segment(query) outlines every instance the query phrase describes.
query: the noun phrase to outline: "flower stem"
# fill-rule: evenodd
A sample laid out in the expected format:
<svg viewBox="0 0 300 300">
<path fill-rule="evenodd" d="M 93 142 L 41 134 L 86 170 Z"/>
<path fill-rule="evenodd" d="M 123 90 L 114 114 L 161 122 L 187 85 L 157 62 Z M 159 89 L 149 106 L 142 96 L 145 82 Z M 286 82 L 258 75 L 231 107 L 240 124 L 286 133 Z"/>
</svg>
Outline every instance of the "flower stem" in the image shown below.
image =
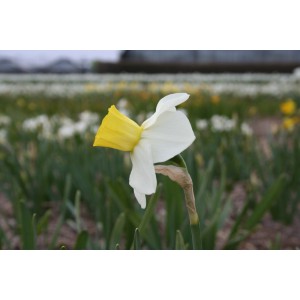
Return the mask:
<svg viewBox="0 0 300 300">
<path fill-rule="evenodd" d="M 193 247 L 194 250 L 198 250 L 202 249 L 202 241 L 200 227 L 198 214 L 196 210 L 195 203 L 195 199 L 193 189 L 193 185 L 192 180 L 190 176 L 186 170 L 187 176 L 188 177 L 189 177 L 188 183 L 184 186 L 182 187 L 185 195 L 185 200 L 188 213 L 190 222 L 191 231 L 192 235 Z"/>
<path fill-rule="evenodd" d="M 185 196 L 185 201 L 189 217 L 190 224 L 192 236 L 193 246 L 194 250 L 202 249 L 202 239 L 201 235 L 199 219 L 195 204 L 195 199 L 193 189 L 193 183 L 191 177 L 188 172 L 184 161 L 182 157 L 179 155 L 170 160 L 173 165 L 156 165 L 155 168 L 156 173 L 159 173 L 169 177 L 172 180 L 178 183 L 182 188 L 184 192 Z"/>
</svg>

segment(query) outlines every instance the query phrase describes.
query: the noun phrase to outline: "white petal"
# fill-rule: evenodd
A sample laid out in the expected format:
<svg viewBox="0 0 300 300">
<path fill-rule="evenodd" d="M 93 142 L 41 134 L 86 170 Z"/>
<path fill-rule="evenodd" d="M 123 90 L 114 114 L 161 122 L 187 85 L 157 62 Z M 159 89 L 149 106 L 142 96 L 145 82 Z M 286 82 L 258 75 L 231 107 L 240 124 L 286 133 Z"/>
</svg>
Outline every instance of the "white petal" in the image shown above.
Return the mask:
<svg viewBox="0 0 300 300">
<path fill-rule="evenodd" d="M 134 188 L 134 193 L 136 198 L 138 202 L 141 206 L 142 209 L 145 209 L 146 207 L 146 198 L 145 194 L 143 194 L 139 192 L 135 189 Z"/>
<path fill-rule="evenodd" d="M 189 94 L 183 93 L 174 93 L 176 94 L 171 94 L 167 96 L 166 96 L 159 101 L 156 108 L 156 112 L 148 119 L 142 124 L 142 128 L 147 128 L 153 125 L 161 114 L 167 111 L 176 111 L 176 106 L 184 102 L 189 98 Z"/>
<path fill-rule="evenodd" d="M 160 111 L 161 113 L 166 111 L 173 107 L 175 107 L 184 102 L 189 98 L 189 94 L 185 93 L 174 93 L 176 94 L 171 94 L 167 96 L 166 96 L 159 101 L 156 108 L 156 111 Z"/>
<path fill-rule="evenodd" d="M 151 147 L 147 141 L 141 139 L 134 149 L 131 154 L 131 158 L 133 166 L 130 176 L 129 181 L 130 186 L 132 187 L 140 193 L 145 194 L 150 194 L 154 193 L 156 189 L 157 183 L 151 152 Z"/>
<path fill-rule="evenodd" d="M 163 162 L 171 158 L 185 150 L 196 139 L 189 121 L 183 113 L 179 111 L 172 112 L 168 111 L 160 115 L 152 126 L 146 129 L 142 133 L 142 140 L 144 139 L 148 141 L 151 145 L 152 158 L 154 163 Z"/>
</svg>

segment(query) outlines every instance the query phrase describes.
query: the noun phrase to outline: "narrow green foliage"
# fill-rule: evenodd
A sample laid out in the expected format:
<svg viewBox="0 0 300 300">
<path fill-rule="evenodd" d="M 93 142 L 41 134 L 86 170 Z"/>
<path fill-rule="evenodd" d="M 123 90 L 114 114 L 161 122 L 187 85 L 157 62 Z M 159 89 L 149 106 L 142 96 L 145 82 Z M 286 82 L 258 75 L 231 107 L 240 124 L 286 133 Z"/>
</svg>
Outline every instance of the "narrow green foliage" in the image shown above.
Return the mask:
<svg viewBox="0 0 300 300">
<path fill-rule="evenodd" d="M 135 250 L 140 250 L 141 248 L 140 235 L 138 227 L 137 229 L 136 227 L 134 235 L 133 248 Z"/>
<path fill-rule="evenodd" d="M 75 215 L 76 227 L 78 234 L 81 230 L 81 226 L 80 213 L 80 206 L 81 192 L 79 191 L 77 191 L 75 197 Z"/>
<path fill-rule="evenodd" d="M 142 235 L 144 235 L 150 222 L 151 218 L 155 217 L 154 216 L 155 210 L 156 205 L 160 195 L 162 187 L 160 183 L 157 187 L 156 193 L 152 195 L 147 205 L 146 211 L 145 212 L 140 224 L 138 228 Z"/>
<path fill-rule="evenodd" d="M 123 211 L 118 217 L 116 221 L 112 231 L 110 240 L 109 245 L 109 249 L 113 250 L 114 249 L 116 248 L 116 245 L 119 245 L 124 228 L 126 217 L 125 213 Z"/>
<path fill-rule="evenodd" d="M 265 214 L 274 204 L 278 199 L 285 184 L 286 180 L 286 176 L 282 175 L 276 180 L 259 202 L 254 208 L 255 209 L 251 210 L 251 199 L 246 202 L 242 210 L 238 216 L 233 226 L 229 235 L 228 240 L 223 249 L 233 249 L 237 248 L 240 243 L 247 238 L 259 223 Z M 248 213 L 251 215 L 247 218 Z"/>
<path fill-rule="evenodd" d="M 258 205 L 255 208 L 252 214 L 245 224 L 245 229 L 250 230 L 251 230 L 256 226 L 263 216 L 270 208 L 274 202 L 278 199 L 278 195 L 280 195 L 282 188 L 283 188 L 286 181 L 286 177 L 285 175 L 281 175 L 274 183 L 269 189 L 265 195 L 260 201 Z"/>
<path fill-rule="evenodd" d="M 36 249 L 37 239 L 37 225 L 36 218 L 36 214 L 34 213 L 32 217 L 32 225 L 33 241 L 34 246 Z"/>
<path fill-rule="evenodd" d="M 50 216 L 51 216 L 51 211 L 49 210 L 47 210 L 43 215 L 37 222 L 37 226 L 36 224 L 37 230 L 37 235 L 38 235 L 47 230 Z"/>
<path fill-rule="evenodd" d="M 174 158 L 169 159 L 167 163 L 174 164 L 176 166 L 187 169 L 187 166 L 183 158 L 180 154 L 177 155 L 173 157 Z"/>
<path fill-rule="evenodd" d="M 88 231 L 82 231 L 78 234 L 76 242 L 74 246 L 74 250 L 82 250 L 87 249 L 88 242 L 89 238 L 89 236 L 87 232 Z"/>
<path fill-rule="evenodd" d="M 178 250 L 184 250 L 186 249 L 183 237 L 179 229 L 178 231 L 177 229 L 176 234 L 176 238 L 175 249 Z"/>
<path fill-rule="evenodd" d="M 35 222 L 31 215 L 29 209 L 28 209 L 24 200 L 20 200 L 18 203 L 19 217 L 19 225 L 20 235 L 22 243 L 22 249 L 27 250 L 32 250 L 36 248 L 35 231 Z"/>
<path fill-rule="evenodd" d="M 200 229 L 200 225 L 198 224 L 192 224 L 190 225 L 191 229 L 193 245 L 193 250 L 201 250 L 203 249 L 201 233 Z"/>
<path fill-rule="evenodd" d="M 63 199 L 61 207 L 61 212 L 53 235 L 51 240 L 50 247 L 50 248 L 54 248 L 56 244 L 57 239 L 59 235 L 60 230 L 64 222 L 67 207 L 67 203 L 70 197 L 71 185 L 72 184 L 71 177 L 69 174 L 66 178 L 66 181 L 65 186 Z"/>
</svg>

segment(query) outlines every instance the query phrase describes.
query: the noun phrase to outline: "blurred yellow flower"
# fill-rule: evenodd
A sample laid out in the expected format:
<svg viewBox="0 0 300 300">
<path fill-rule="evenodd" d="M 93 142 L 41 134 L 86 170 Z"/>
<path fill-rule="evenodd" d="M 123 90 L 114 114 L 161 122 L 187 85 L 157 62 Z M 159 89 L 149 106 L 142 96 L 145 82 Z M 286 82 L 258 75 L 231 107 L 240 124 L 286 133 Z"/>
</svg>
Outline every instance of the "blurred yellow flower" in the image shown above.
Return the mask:
<svg viewBox="0 0 300 300">
<path fill-rule="evenodd" d="M 250 106 L 248 112 L 250 116 L 253 116 L 257 114 L 257 108 L 254 106 Z"/>
<path fill-rule="evenodd" d="M 220 97 L 217 95 L 212 95 L 211 100 L 212 103 L 216 105 L 219 104 L 220 101 Z"/>
<path fill-rule="evenodd" d="M 23 98 L 19 98 L 18 100 L 17 98 L 17 106 L 22 107 L 26 106 L 25 105 L 25 100 Z"/>
<path fill-rule="evenodd" d="M 175 93 L 179 91 L 179 90 L 178 86 L 174 83 L 170 81 L 166 81 L 168 82 L 164 82 L 163 87 L 162 85 L 161 91 L 164 93 Z"/>
<path fill-rule="evenodd" d="M 32 111 L 36 109 L 36 104 L 34 102 L 30 102 L 28 105 L 29 110 L 33 110 Z"/>
<path fill-rule="evenodd" d="M 127 89 L 128 87 L 128 83 L 124 81 L 121 81 L 116 84 L 116 89 L 121 90 Z"/>
<path fill-rule="evenodd" d="M 84 88 L 85 92 L 90 93 L 95 92 L 97 88 L 95 84 L 91 83 L 88 83 L 84 85 Z"/>
<path fill-rule="evenodd" d="M 300 122 L 300 121 L 299 117 L 287 117 L 286 119 L 285 117 L 282 124 L 284 129 L 291 131 L 293 130 L 296 124 Z"/>
<path fill-rule="evenodd" d="M 281 102 L 280 108 L 281 112 L 286 115 L 290 115 L 294 113 L 295 113 L 296 109 L 296 104 L 294 100 L 293 99 L 289 99 L 287 100 L 282 103 Z"/>
</svg>

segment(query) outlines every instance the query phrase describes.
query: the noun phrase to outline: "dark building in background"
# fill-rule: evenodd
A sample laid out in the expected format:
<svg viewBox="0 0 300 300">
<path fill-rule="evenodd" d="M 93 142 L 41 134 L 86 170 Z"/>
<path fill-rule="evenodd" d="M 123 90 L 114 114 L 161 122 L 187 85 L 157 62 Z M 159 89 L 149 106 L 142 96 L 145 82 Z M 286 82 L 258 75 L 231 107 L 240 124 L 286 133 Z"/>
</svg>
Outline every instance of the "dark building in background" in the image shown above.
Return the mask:
<svg viewBox="0 0 300 300">
<path fill-rule="evenodd" d="M 130 50 L 122 52 L 120 61 L 118 64 L 95 62 L 95 71 L 103 73 L 106 72 L 138 72 L 153 73 L 204 72 L 292 72 L 295 68 L 300 67 L 300 51 L 284 50 L 285 51 L 275 50 L 267 50 L 263 51 L 259 50 L 227 50 L 173 50 Z"/>
<path fill-rule="evenodd" d="M 251 63 L 255 64 L 276 63 L 296 63 L 300 64 L 300 51 L 292 51 L 288 50 L 284 51 L 276 50 L 181 50 L 166 51 L 156 50 L 127 50 L 122 53 L 121 57 L 121 61 L 133 62 L 137 61 L 141 62 L 164 63 L 178 63 L 209 64 L 232 64 Z"/>
</svg>

